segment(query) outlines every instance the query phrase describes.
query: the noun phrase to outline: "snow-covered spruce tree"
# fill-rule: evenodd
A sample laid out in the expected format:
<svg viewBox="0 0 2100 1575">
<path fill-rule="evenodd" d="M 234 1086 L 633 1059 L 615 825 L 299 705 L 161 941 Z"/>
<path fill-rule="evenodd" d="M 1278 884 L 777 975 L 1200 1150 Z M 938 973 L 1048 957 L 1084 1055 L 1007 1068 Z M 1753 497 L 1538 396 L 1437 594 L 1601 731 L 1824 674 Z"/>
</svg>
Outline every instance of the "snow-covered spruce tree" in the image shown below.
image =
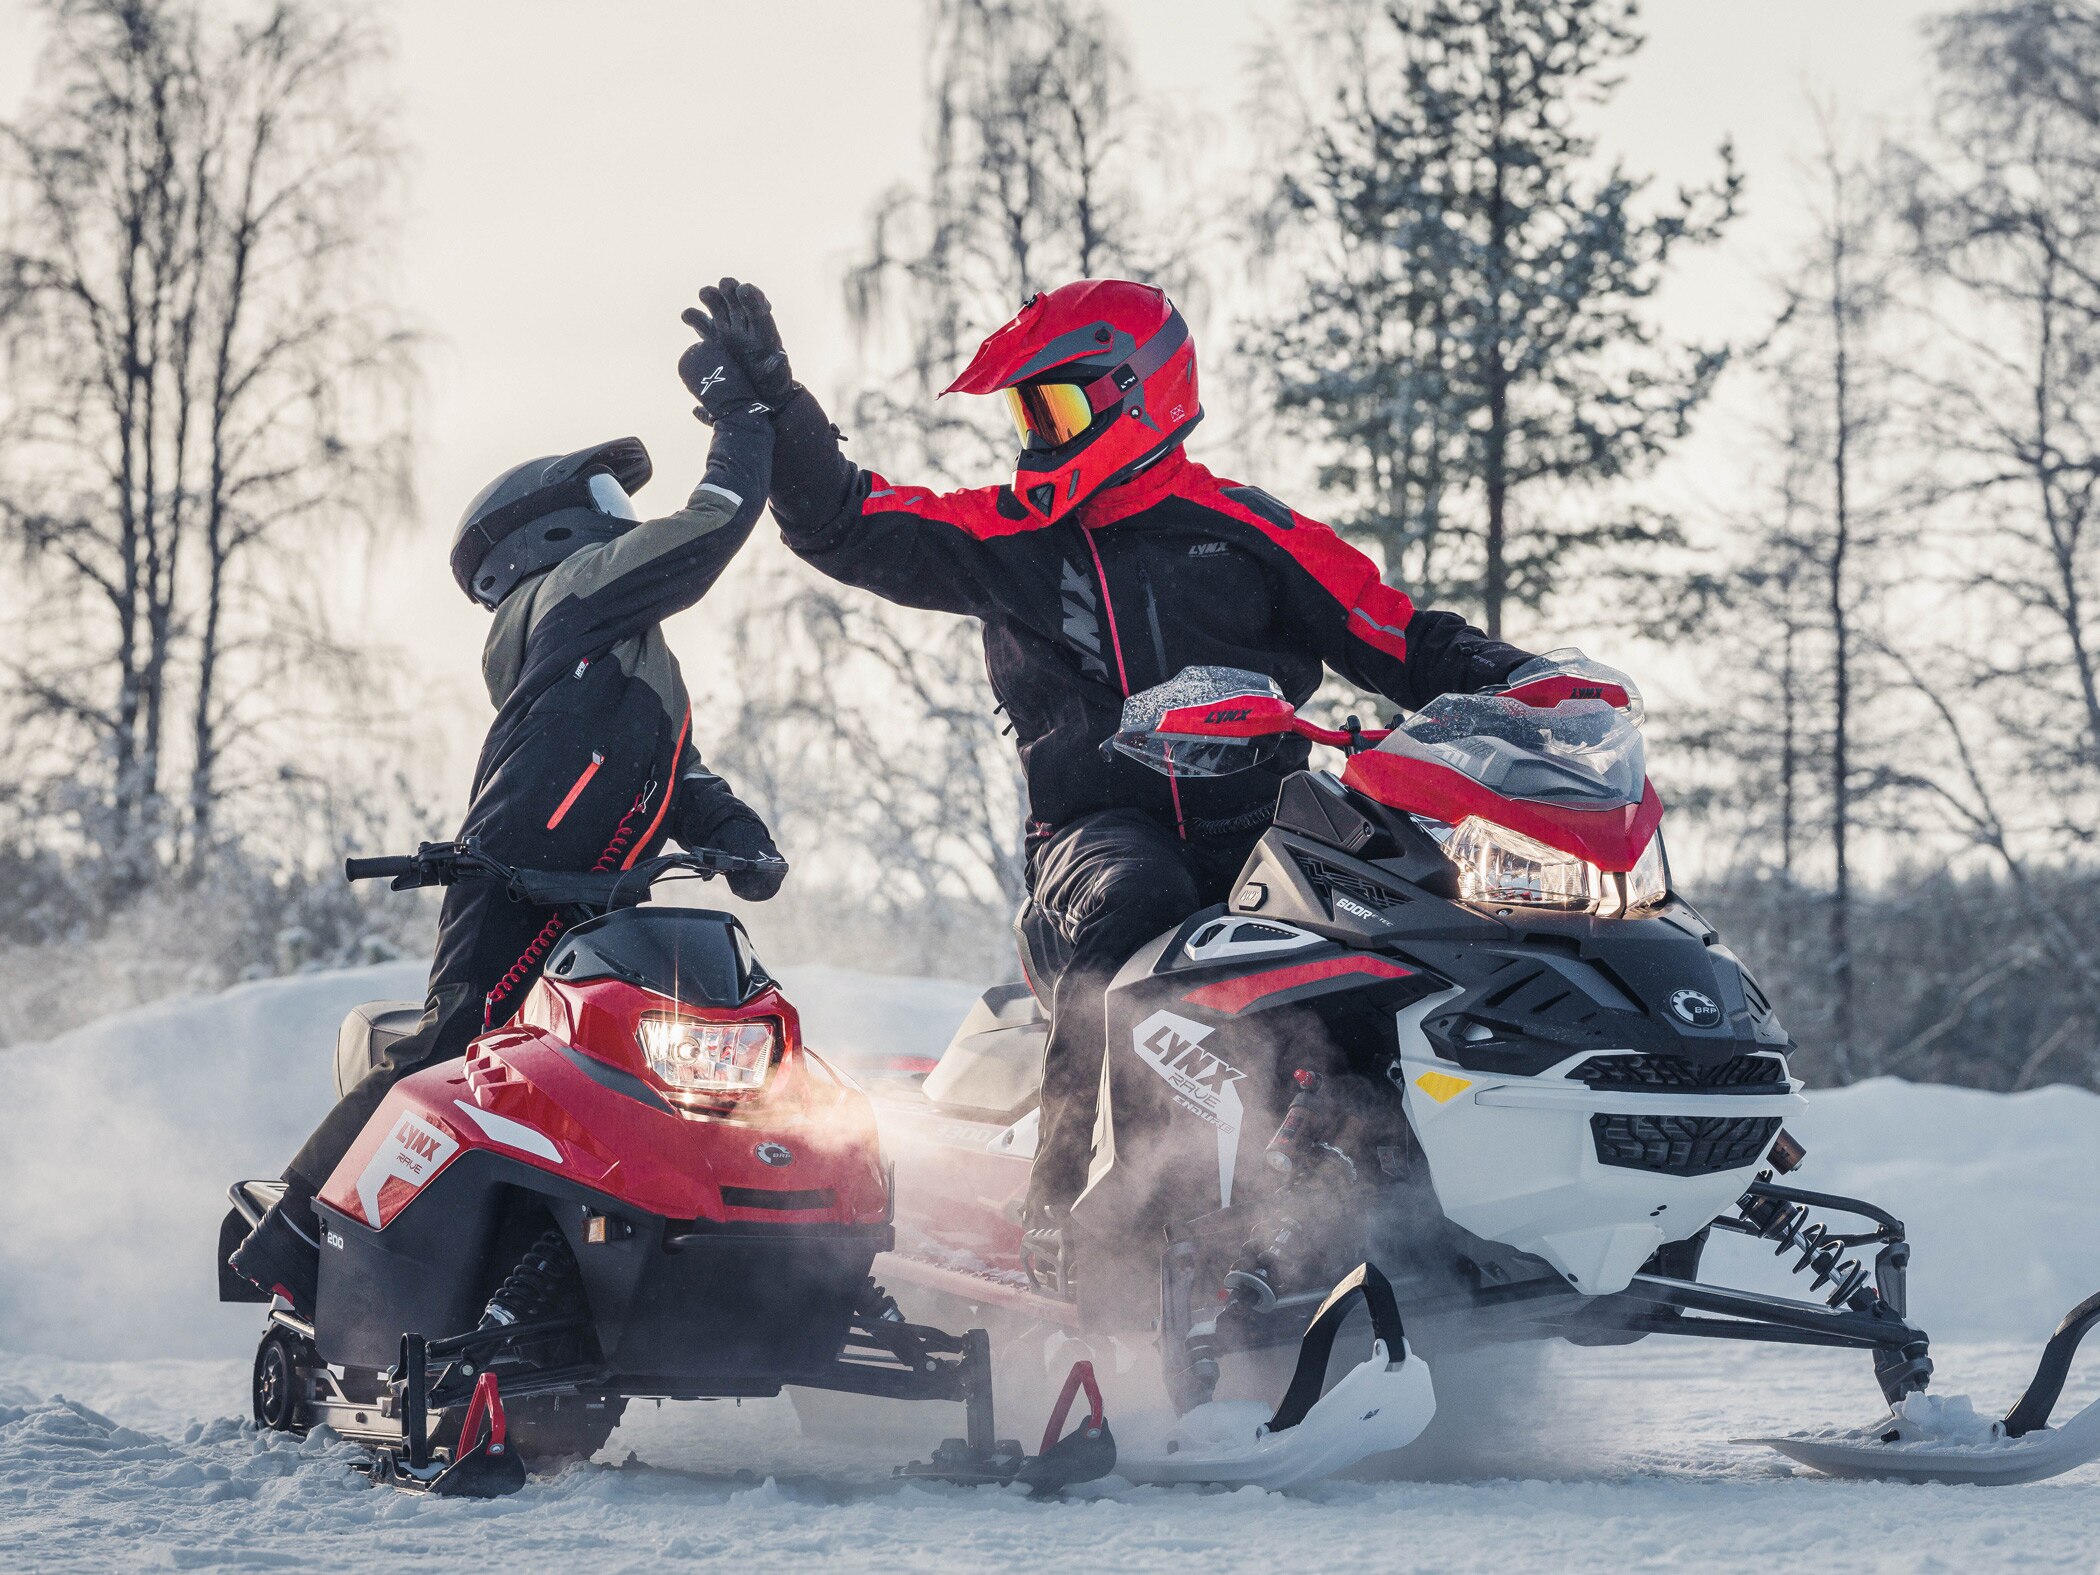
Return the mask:
<svg viewBox="0 0 2100 1575">
<path fill-rule="evenodd" d="M 846 274 L 845 291 L 864 366 L 856 396 L 834 410 L 855 460 L 901 482 L 939 486 L 988 485 L 1012 473 L 1012 429 L 988 401 L 939 398 L 983 337 L 1015 312 L 1027 295 L 1080 277 L 1117 275 L 1184 287 L 1167 202 L 1146 190 L 1149 173 L 1163 169 L 1137 146 L 1147 134 L 1118 30 L 1103 8 L 1064 0 L 932 0 L 928 7 L 930 143 L 924 176 L 885 195 L 871 217 L 866 250 Z M 987 683 L 978 623 L 891 605 L 776 562 L 770 588 L 745 613 L 738 715 L 722 730 L 724 769 L 763 800 L 789 845 L 822 850 L 827 906 L 872 919 L 881 941 L 872 962 L 967 975 L 1012 966 L 1003 923 L 1024 892 L 1022 788 L 1016 759 Z M 837 944 L 867 952 L 867 936 L 838 936 Z"/>
<path fill-rule="evenodd" d="M 1683 433 L 1725 359 L 1721 350 L 1668 346 L 1643 311 L 1679 246 L 1714 241 L 1732 215 L 1739 180 L 1725 145 L 1714 185 L 1642 212 L 1643 182 L 1616 166 L 1599 171 L 1581 117 L 1613 91 L 1616 67 L 1640 44 L 1625 0 L 1306 0 L 1294 84 L 1275 83 L 1267 98 L 1299 104 L 1290 151 L 1260 227 L 1284 309 L 1247 331 L 1246 351 L 1274 367 L 1276 408 L 1317 443 L 1338 529 L 1382 549 L 1389 572 L 1424 599 L 1478 610 L 1489 632 L 1501 632 L 1513 606 L 1535 607 L 1563 586 L 1583 549 L 1638 550 L 1669 531 L 1668 523 L 1577 497 L 1582 490 L 1639 472 Z"/>
</svg>

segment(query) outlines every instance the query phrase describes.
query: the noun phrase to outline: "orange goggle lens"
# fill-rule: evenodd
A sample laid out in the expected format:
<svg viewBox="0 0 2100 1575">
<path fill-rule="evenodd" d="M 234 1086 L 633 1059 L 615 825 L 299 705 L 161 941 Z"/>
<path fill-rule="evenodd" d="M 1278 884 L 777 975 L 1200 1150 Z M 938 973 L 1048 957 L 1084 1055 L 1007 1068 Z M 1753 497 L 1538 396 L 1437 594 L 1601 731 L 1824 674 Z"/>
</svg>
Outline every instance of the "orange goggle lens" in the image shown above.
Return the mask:
<svg viewBox="0 0 2100 1575">
<path fill-rule="evenodd" d="M 1057 448 L 1088 430 L 1096 417 L 1082 386 L 1072 383 L 1040 383 L 1015 386 L 1003 390 L 1018 435 L 1025 449 Z"/>
</svg>

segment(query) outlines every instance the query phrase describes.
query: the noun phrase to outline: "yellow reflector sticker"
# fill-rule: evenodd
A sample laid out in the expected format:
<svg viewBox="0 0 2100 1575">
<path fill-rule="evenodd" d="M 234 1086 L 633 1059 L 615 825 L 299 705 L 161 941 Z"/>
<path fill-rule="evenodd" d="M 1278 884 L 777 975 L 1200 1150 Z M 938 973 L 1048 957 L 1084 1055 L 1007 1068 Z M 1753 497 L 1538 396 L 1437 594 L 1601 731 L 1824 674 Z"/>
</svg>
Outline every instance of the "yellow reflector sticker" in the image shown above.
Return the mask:
<svg viewBox="0 0 2100 1575">
<path fill-rule="evenodd" d="M 1415 1085 L 1433 1100 L 1441 1105 L 1472 1086 L 1469 1080 L 1429 1070 L 1415 1079 Z"/>
</svg>

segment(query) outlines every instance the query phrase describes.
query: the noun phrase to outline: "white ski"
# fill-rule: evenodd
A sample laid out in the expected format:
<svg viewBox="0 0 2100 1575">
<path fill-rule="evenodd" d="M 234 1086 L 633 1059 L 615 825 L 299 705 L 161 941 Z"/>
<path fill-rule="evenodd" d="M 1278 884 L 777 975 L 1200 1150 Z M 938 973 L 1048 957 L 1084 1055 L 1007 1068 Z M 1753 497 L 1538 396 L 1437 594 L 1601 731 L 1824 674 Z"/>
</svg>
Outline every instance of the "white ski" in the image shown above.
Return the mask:
<svg viewBox="0 0 2100 1575">
<path fill-rule="evenodd" d="M 1150 1484 L 1199 1483 L 1283 1489 L 1324 1478 L 1378 1453 L 1400 1449 L 1418 1437 L 1433 1416 L 1436 1403 L 1427 1364 L 1408 1353 L 1402 1340 L 1399 1359 L 1393 1361 L 1383 1340 L 1374 1341 L 1370 1357 L 1341 1378 L 1295 1425 L 1273 1430 L 1274 1409 L 1258 1402 L 1212 1402 L 1190 1409 L 1163 1439 L 1125 1442 L 1118 1449 L 1116 1473 L 1134 1482 Z"/>
<path fill-rule="evenodd" d="M 2058 1475 L 2100 1457 L 2100 1401 L 2092 1402 L 2060 1427 L 2043 1426 L 2013 1437 L 2001 1420 L 1978 1414 L 1967 1396 L 1937 1397 L 1922 1393 L 1905 1397 L 1882 1421 L 1861 1429 L 1740 1441 L 1765 1445 L 1820 1472 L 1841 1477 L 1984 1485 L 2005 1485 L 2034 1482 Z"/>
</svg>

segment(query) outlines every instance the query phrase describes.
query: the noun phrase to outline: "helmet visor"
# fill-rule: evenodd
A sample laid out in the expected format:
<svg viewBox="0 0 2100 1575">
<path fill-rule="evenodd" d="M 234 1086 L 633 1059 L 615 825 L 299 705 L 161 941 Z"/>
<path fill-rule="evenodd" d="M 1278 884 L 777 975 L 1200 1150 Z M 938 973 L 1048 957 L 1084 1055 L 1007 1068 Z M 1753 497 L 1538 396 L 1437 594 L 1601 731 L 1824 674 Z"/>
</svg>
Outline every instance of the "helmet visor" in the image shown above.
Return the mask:
<svg viewBox="0 0 2100 1575">
<path fill-rule="evenodd" d="M 1022 446 L 1027 450 L 1055 449 L 1083 434 L 1094 422 L 1095 414 L 1083 386 L 1068 382 L 1044 382 L 1011 386 L 1003 390 Z"/>
<path fill-rule="evenodd" d="M 588 478 L 588 487 L 593 508 L 600 513 L 616 519 L 639 523 L 640 517 L 631 497 L 611 474 L 597 471 Z"/>
</svg>

